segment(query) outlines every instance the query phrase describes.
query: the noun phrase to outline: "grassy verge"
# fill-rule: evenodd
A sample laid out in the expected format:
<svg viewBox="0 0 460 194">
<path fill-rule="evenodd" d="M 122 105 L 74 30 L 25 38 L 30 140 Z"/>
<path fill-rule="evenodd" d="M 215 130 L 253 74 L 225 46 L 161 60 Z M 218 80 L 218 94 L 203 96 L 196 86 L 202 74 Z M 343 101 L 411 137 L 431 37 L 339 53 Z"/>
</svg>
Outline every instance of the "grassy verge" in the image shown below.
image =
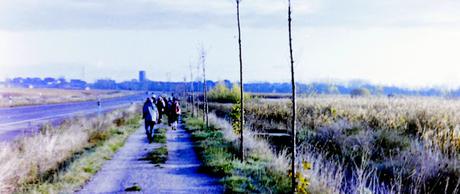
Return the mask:
<svg viewBox="0 0 460 194">
<path fill-rule="evenodd" d="M 101 168 L 105 161 L 110 160 L 112 156 L 117 150 L 123 146 L 125 141 L 129 136 L 131 134 L 138 129 L 139 125 L 137 124 L 133 124 L 110 130 L 106 133 L 107 139 L 97 142 L 96 147 L 89 149 L 81 154 L 80 157 L 72 162 L 67 169 L 58 172 L 49 180 L 43 181 L 33 184 L 24 184 L 19 190 L 20 193 L 44 193 L 67 192 L 71 192 L 83 185 L 87 181 Z M 135 117 L 132 122 L 139 120 L 139 117 Z"/>
<path fill-rule="evenodd" d="M 128 136 L 138 129 L 140 117 L 137 113 L 138 109 L 133 107 L 122 111 L 116 111 L 92 118 L 78 118 L 74 120 L 65 122 L 62 126 L 55 128 L 49 128 L 43 129 L 41 133 L 30 137 L 26 137 L 15 142 L 3 144 L 0 150 L 0 160 L 4 165 L 0 170 L 0 193 L 69 193 L 78 189 L 93 175 L 97 172 L 105 161 L 111 159 L 111 157 L 124 143 Z"/>
<path fill-rule="evenodd" d="M 276 166 L 276 157 L 271 152 L 268 147 L 260 146 L 250 137 L 249 143 L 254 145 L 246 145 L 247 151 L 246 162 L 241 162 L 237 157 L 238 143 L 235 138 L 231 135 L 232 131 L 231 126 L 227 125 L 220 125 L 216 119 L 209 120 L 211 124 L 209 128 L 205 128 L 201 119 L 188 117 L 184 119 L 185 121 L 187 130 L 191 132 L 193 140 L 197 143 L 196 148 L 204 165 L 203 168 L 204 170 L 222 178 L 221 180 L 225 187 L 226 193 L 289 193 L 290 185 L 290 178 L 288 177 L 286 167 Z"/>
</svg>

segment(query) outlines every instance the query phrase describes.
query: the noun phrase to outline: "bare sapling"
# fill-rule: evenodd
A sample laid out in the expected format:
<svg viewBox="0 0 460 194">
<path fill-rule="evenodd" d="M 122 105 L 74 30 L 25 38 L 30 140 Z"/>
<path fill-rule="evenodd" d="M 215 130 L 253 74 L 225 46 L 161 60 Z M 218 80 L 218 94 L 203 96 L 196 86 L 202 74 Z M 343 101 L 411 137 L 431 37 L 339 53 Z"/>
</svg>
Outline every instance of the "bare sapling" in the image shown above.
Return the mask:
<svg viewBox="0 0 460 194">
<path fill-rule="evenodd" d="M 243 75 L 243 70 L 242 49 L 241 33 L 240 16 L 240 4 L 242 0 L 236 0 L 237 12 L 237 16 L 238 36 L 239 56 L 240 74 L 240 157 L 241 161 L 244 161 L 244 132 L 243 134 L 244 126 L 244 96 Z"/>
<path fill-rule="evenodd" d="M 192 106 L 191 107 L 191 112 L 193 118 L 195 115 L 195 106 L 194 101 L 195 97 L 194 84 L 193 78 L 194 80 L 193 74 L 193 70 L 191 62 L 189 65 L 190 73 L 190 85 L 191 97 L 191 101 L 190 101 Z"/>
<path fill-rule="evenodd" d="M 203 71 L 203 115 L 203 120 L 204 120 L 206 124 L 206 128 L 210 127 L 209 126 L 208 117 L 208 106 L 207 93 L 206 74 L 206 52 L 204 48 L 205 47 L 202 47 L 200 52 L 202 69 Z"/>
<path fill-rule="evenodd" d="M 292 38 L 292 30 L 291 25 L 292 21 L 291 14 L 292 13 L 291 6 L 291 0 L 288 0 L 288 20 L 289 42 L 290 63 L 291 67 L 291 76 L 292 98 L 292 119 L 291 123 L 292 133 L 291 138 L 292 136 L 291 142 L 292 140 L 291 151 L 292 155 L 291 160 L 291 173 L 292 189 L 292 193 L 296 192 L 297 183 L 296 185 L 296 170 L 295 166 L 296 160 L 296 91 L 295 78 L 294 61 L 293 57 Z"/>
</svg>

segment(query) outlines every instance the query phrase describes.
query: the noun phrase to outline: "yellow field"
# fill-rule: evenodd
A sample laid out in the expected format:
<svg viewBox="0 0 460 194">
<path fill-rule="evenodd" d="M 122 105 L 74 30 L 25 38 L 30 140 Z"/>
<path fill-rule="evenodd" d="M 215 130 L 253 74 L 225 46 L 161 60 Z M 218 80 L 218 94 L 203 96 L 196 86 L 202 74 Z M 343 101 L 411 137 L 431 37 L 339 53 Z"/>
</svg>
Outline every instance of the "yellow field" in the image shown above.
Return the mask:
<svg viewBox="0 0 460 194">
<path fill-rule="evenodd" d="M 129 91 L 105 90 L 78 90 L 56 89 L 34 88 L 35 89 L 21 88 L 0 88 L 0 107 L 8 107 L 29 105 L 48 104 L 68 102 L 72 102 L 83 101 L 108 98 L 119 97 L 136 93 Z"/>
</svg>

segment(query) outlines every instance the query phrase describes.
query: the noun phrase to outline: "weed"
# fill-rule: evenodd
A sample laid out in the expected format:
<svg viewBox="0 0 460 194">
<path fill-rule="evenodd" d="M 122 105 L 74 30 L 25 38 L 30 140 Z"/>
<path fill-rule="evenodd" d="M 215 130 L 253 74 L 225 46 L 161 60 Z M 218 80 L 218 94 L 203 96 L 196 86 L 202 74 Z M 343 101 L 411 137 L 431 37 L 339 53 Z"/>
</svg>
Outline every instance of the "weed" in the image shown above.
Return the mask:
<svg viewBox="0 0 460 194">
<path fill-rule="evenodd" d="M 162 144 L 166 143 L 167 139 L 166 134 L 167 129 L 165 128 L 158 128 L 156 132 L 155 134 L 154 132 L 153 142 L 158 143 L 162 143 Z"/>
<path fill-rule="evenodd" d="M 147 153 L 148 154 L 139 160 L 143 160 L 148 161 L 152 164 L 163 164 L 167 161 L 168 155 L 167 145 L 162 145 L 161 147 L 157 148 L 152 151 Z"/>
</svg>

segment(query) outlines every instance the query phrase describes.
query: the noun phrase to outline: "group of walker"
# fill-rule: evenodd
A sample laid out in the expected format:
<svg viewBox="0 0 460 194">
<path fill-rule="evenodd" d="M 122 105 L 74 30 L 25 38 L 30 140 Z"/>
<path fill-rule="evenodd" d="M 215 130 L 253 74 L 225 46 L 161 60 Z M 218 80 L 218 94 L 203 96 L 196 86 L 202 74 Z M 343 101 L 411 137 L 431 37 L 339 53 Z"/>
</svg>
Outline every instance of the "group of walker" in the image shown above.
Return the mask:
<svg viewBox="0 0 460 194">
<path fill-rule="evenodd" d="M 145 127 L 146 133 L 149 143 L 152 143 L 153 139 L 153 133 L 155 124 L 161 123 L 165 114 L 168 119 L 168 125 L 172 127 L 173 130 L 176 130 L 177 126 L 178 119 L 181 112 L 179 101 L 176 97 L 169 97 L 152 95 L 152 96 L 147 98 L 144 104 L 143 109 L 143 118 L 145 122 Z"/>
</svg>

